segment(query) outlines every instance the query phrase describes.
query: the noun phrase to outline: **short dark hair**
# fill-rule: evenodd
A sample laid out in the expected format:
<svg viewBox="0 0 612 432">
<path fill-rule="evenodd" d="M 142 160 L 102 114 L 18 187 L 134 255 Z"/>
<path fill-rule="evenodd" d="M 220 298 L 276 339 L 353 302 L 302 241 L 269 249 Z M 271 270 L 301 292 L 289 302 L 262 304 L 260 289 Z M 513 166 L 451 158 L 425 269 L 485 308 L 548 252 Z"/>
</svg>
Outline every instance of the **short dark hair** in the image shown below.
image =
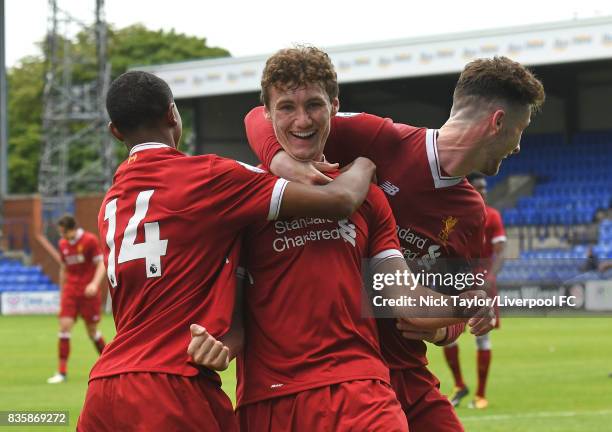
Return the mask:
<svg viewBox="0 0 612 432">
<path fill-rule="evenodd" d="M 481 179 L 486 180 L 486 176 L 483 174 L 479 172 L 473 172 L 466 177 L 469 183 L 472 184 L 476 181 Z"/>
<path fill-rule="evenodd" d="M 115 127 L 122 133 L 128 133 L 143 127 L 152 127 L 164 116 L 173 100 L 173 95 L 167 83 L 153 74 L 141 71 L 130 71 L 121 75 L 111 83 L 106 99 L 106 107 L 110 118 Z"/>
<path fill-rule="evenodd" d="M 58 227 L 62 227 L 67 230 L 72 230 L 76 228 L 77 226 L 77 222 L 75 218 L 71 215 L 67 214 L 64 214 L 57 222 Z"/>
<path fill-rule="evenodd" d="M 501 55 L 500 57 L 476 59 L 467 64 L 461 74 L 455 88 L 454 99 L 466 96 L 476 96 L 488 99 L 499 99 L 506 102 L 523 105 L 529 105 L 534 112 L 539 110 L 545 99 L 545 93 L 542 83 L 535 77 L 533 73 L 519 63 Z"/>
<path fill-rule="evenodd" d="M 320 49 L 312 46 L 298 45 L 292 48 L 282 49 L 267 59 L 262 75 L 260 100 L 264 105 L 268 107 L 270 89 L 273 87 L 293 90 L 309 84 L 320 84 L 331 101 L 339 95 L 339 89 L 336 71 L 327 53 Z"/>
</svg>

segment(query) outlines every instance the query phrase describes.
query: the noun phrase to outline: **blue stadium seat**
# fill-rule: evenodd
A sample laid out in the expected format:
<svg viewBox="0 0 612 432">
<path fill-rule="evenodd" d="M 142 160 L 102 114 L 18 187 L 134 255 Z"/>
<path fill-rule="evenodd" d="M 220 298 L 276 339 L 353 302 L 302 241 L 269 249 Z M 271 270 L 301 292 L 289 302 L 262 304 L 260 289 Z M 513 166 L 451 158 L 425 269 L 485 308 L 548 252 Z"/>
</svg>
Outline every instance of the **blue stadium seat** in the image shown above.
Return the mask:
<svg viewBox="0 0 612 432">
<path fill-rule="evenodd" d="M 58 290 L 57 286 L 53 284 L 48 276 L 43 273 L 40 266 L 24 266 L 19 261 L 11 260 L 4 258 L 0 258 L 0 291 L 31 291 Z"/>
</svg>

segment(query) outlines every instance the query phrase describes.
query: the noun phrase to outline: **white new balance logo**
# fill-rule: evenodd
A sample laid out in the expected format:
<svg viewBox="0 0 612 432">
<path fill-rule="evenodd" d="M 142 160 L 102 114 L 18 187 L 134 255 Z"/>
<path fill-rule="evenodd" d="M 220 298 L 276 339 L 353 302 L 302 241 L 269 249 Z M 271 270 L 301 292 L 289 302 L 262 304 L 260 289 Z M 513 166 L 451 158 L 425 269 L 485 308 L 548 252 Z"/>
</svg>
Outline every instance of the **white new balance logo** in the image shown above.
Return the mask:
<svg viewBox="0 0 612 432">
<path fill-rule="evenodd" d="M 356 228 L 354 224 L 350 223 L 348 219 L 344 219 L 338 221 L 340 235 L 344 240 L 349 243 L 354 247 L 356 243 L 355 241 L 356 237 Z"/>
<path fill-rule="evenodd" d="M 432 266 L 436 263 L 436 259 L 441 256 L 441 253 L 437 251 L 440 249 L 440 245 L 431 245 L 428 249 L 428 253 L 422 256 L 417 262 L 428 270 L 431 270 Z"/>
<path fill-rule="evenodd" d="M 386 193 L 391 196 L 395 196 L 400 189 L 399 188 L 388 181 L 386 181 L 380 185 L 380 188 Z"/>
</svg>

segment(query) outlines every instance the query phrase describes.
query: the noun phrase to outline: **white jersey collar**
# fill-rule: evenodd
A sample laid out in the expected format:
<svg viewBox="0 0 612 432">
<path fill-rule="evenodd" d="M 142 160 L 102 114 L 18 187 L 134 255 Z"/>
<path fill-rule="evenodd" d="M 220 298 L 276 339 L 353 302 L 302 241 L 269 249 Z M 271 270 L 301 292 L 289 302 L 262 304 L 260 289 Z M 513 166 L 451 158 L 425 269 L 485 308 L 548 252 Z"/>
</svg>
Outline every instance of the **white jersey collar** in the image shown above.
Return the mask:
<svg viewBox="0 0 612 432">
<path fill-rule="evenodd" d="M 72 245 L 76 244 L 82 237 L 84 233 L 84 231 L 82 228 L 78 228 L 76 232 L 76 234 L 73 240 L 69 240 L 69 244 Z"/>
<path fill-rule="evenodd" d="M 428 160 L 434 184 L 436 189 L 453 186 L 459 183 L 464 177 L 451 177 L 442 175 L 442 171 L 440 167 L 437 146 L 437 129 L 427 129 L 426 134 L 426 147 Z"/>
<path fill-rule="evenodd" d="M 144 143 L 138 144 L 132 147 L 129 154 L 130 156 L 134 154 L 135 153 L 145 150 L 159 148 L 167 147 L 171 148 L 171 147 L 165 144 L 161 143 L 150 142 L 148 143 Z"/>
</svg>

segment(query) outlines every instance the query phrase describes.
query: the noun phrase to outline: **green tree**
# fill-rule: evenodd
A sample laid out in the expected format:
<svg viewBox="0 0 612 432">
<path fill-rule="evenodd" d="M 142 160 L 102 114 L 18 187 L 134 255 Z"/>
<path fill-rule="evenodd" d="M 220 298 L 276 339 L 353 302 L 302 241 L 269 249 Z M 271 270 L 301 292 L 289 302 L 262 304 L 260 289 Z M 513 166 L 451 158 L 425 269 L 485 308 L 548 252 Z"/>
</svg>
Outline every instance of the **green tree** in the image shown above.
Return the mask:
<svg viewBox="0 0 612 432">
<path fill-rule="evenodd" d="M 8 164 L 9 192 L 14 193 L 24 193 L 37 191 L 38 166 L 41 150 L 42 128 L 42 100 L 44 81 L 44 63 L 40 58 L 29 57 L 21 60 L 18 66 L 9 71 L 7 84 L 9 93 L 8 102 L 8 127 L 9 131 Z"/>
<path fill-rule="evenodd" d="M 130 66 L 159 64 L 205 58 L 223 57 L 231 55 L 226 49 L 206 46 L 206 38 L 199 38 L 176 33 L 173 29 L 167 32 L 162 30 L 152 31 L 139 24 L 117 30 L 109 30 L 109 56 L 112 61 L 112 79 L 116 77 L 127 70 Z"/>
<path fill-rule="evenodd" d="M 14 193 L 31 193 L 37 190 L 39 165 L 42 147 L 42 120 L 44 77 L 46 68 L 45 59 L 41 56 L 24 58 L 14 67 L 8 71 L 9 159 L 9 192 Z M 115 78 L 133 65 L 148 65 L 197 59 L 228 56 L 229 52 L 225 49 L 207 46 L 206 39 L 181 34 L 174 31 L 152 31 L 139 24 L 120 29 L 108 28 L 108 54 L 112 69 L 111 78 Z M 96 74 L 95 57 L 95 42 L 90 31 L 78 33 L 68 45 L 72 55 L 80 60 L 74 63 L 73 76 L 75 84 L 87 82 L 93 80 Z M 91 163 L 96 156 L 84 154 L 76 146 L 71 155 L 71 169 L 77 169 L 84 164 Z M 190 115 L 185 115 L 184 120 L 185 136 L 188 136 L 191 126 Z M 121 155 L 125 155 L 123 145 L 117 145 L 117 152 Z M 58 47 L 60 57 L 65 47 L 62 42 Z"/>
</svg>

